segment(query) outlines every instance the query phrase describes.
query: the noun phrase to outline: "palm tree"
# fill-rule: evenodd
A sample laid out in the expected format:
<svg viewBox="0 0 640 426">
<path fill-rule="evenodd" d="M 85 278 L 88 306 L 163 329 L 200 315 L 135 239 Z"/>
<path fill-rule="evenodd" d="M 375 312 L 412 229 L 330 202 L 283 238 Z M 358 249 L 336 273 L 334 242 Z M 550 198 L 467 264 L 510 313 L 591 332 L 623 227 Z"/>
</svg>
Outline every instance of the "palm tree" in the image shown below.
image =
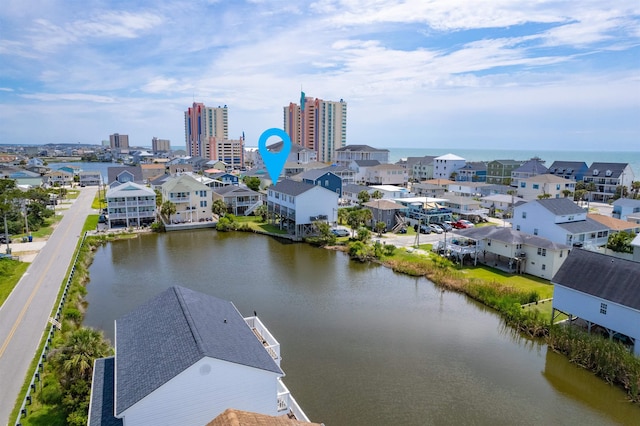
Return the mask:
<svg viewBox="0 0 640 426">
<path fill-rule="evenodd" d="M 634 198 L 639 198 L 638 196 L 640 193 L 640 181 L 633 181 L 631 184 L 632 193 L 633 191 L 635 194 Z"/>
<path fill-rule="evenodd" d="M 344 224 L 347 219 L 348 215 L 349 217 L 349 212 L 347 209 L 343 208 L 340 209 L 339 208 L 337 213 L 338 217 L 338 221 L 340 225 Z"/>
<path fill-rule="evenodd" d="M 66 383 L 70 383 L 79 379 L 87 381 L 91 379 L 93 364 L 95 359 L 104 357 L 111 354 L 111 349 L 108 343 L 103 337 L 102 332 L 88 327 L 83 327 L 71 333 L 64 347 L 54 354 L 57 362 L 60 366 Z"/>
<path fill-rule="evenodd" d="M 161 206 L 160 213 L 168 218 L 168 222 L 171 222 L 171 216 L 176 213 L 177 209 L 175 204 L 168 200 L 163 202 Z"/>
<path fill-rule="evenodd" d="M 568 198 L 572 193 L 569 189 L 565 189 L 563 190 L 562 191 L 562 192 L 565 198 Z"/>
<path fill-rule="evenodd" d="M 383 198 L 383 193 L 381 191 L 377 190 L 376 190 L 371 194 L 371 198 L 376 199 L 376 200 L 379 199 Z"/>
<path fill-rule="evenodd" d="M 366 208 L 365 208 L 358 211 L 358 215 L 360 219 L 360 223 L 364 225 L 370 224 L 373 219 L 373 215 L 372 211 Z"/>
<path fill-rule="evenodd" d="M 359 192 L 357 196 L 360 205 L 361 205 L 369 201 L 371 197 L 369 193 L 365 190 L 363 190 Z"/>
</svg>

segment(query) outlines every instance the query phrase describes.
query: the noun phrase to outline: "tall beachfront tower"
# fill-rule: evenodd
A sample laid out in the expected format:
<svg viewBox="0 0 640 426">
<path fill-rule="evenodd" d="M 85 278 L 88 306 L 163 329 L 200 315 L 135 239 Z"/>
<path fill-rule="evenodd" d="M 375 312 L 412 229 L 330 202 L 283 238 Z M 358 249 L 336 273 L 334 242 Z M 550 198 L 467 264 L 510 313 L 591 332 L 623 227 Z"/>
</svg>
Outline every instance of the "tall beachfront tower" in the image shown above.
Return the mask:
<svg viewBox="0 0 640 426">
<path fill-rule="evenodd" d="M 129 147 L 129 140 L 128 135 L 127 135 L 115 133 L 111 135 L 110 136 L 110 147 L 112 150 L 115 149 L 128 149 Z"/>
<path fill-rule="evenodd" d="M 185 143 L 188 156 L 197 156 L 212 159 L 213 145 L 215 140 L 224 140 L 228 139 L 228 109 L 226 105 L 223 107 L 207 107 L 202 103 L 195 103 L 184 113 L 185 121 Z"/>
<path fill-rule="evenodd" d="M 325 162 L 330 162 L 334 156 L 334 151 L 346 145 L 347 103 L 342 99 L 338 102 L 324 100 L 315 98 L 307 97 L 304 92 L 301 92 L 300 104 L 291 103 L 284 107 L 284 129 L 294 143 L 316 152 L 318 161 Z"/>
</svg>

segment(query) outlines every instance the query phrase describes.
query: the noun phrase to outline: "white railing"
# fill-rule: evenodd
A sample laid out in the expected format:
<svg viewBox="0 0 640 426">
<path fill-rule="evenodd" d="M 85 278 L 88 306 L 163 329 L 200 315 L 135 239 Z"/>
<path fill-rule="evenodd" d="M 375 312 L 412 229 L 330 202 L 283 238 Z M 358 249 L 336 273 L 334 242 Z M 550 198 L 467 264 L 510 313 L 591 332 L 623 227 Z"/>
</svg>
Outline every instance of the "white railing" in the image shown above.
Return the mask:
<svg viewBox="0 0 640 426">
<path fill-rule="evenodd" d="M 298 421 L 306 422 L 310 422 L 310 421 L 288 389 L 280 379 L 278 379 L 277 400 L 277 406 L 278 412 L 289 411 L 293 414 Z"/>
<path fill-rule="evenodd" d="M 256 336 L 261 342 L 267 351 L 279 367 L 281 359 L 280 352 L 280 345 L 270 332 L 257 316 L 243 318 L 247 324 L 252 330 Z"/>
</svg>

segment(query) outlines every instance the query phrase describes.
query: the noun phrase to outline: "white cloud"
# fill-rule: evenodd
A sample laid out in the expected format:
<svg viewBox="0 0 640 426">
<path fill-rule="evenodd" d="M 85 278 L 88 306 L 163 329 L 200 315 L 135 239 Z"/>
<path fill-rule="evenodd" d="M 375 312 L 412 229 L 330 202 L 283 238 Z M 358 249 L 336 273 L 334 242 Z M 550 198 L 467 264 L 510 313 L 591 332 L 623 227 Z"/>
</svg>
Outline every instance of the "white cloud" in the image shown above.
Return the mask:
<svg viewBox="0 0 640 426">
<path fill-rule="evenodd" d="M 96 95 L 77 93 L 61 93 L 57 94 L 51 93 L 34 93 L 30 94 L 22 94 L 21 96 L 27 99 L 32 99 L 42 101 L 74 101 L 102 103 L 112 103 L 116 101 L 109 97 Z"/>
</svg>

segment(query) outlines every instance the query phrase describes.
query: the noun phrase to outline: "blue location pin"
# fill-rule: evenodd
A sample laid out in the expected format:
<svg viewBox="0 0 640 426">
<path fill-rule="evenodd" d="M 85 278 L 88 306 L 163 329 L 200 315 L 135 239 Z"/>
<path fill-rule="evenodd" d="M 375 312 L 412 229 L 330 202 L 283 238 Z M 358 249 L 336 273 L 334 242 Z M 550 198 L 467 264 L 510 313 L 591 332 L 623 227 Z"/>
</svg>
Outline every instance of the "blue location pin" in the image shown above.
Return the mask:
<svg viewBox="0 0 640 426">
<path fill-rule="evenodd" d="M 276 184 L 291 150 L 291 141 L 287 133 L 283 130 L 276 128 L 271 128 L 264 131 L 259 138 L 258 147 L 272 182 Z M 267 140 L 273 136 L 280 137 L 283 143 L 282 148 L 279 152 L 273 152 L 268 150 L 266 146 Z"/>
</svg>

